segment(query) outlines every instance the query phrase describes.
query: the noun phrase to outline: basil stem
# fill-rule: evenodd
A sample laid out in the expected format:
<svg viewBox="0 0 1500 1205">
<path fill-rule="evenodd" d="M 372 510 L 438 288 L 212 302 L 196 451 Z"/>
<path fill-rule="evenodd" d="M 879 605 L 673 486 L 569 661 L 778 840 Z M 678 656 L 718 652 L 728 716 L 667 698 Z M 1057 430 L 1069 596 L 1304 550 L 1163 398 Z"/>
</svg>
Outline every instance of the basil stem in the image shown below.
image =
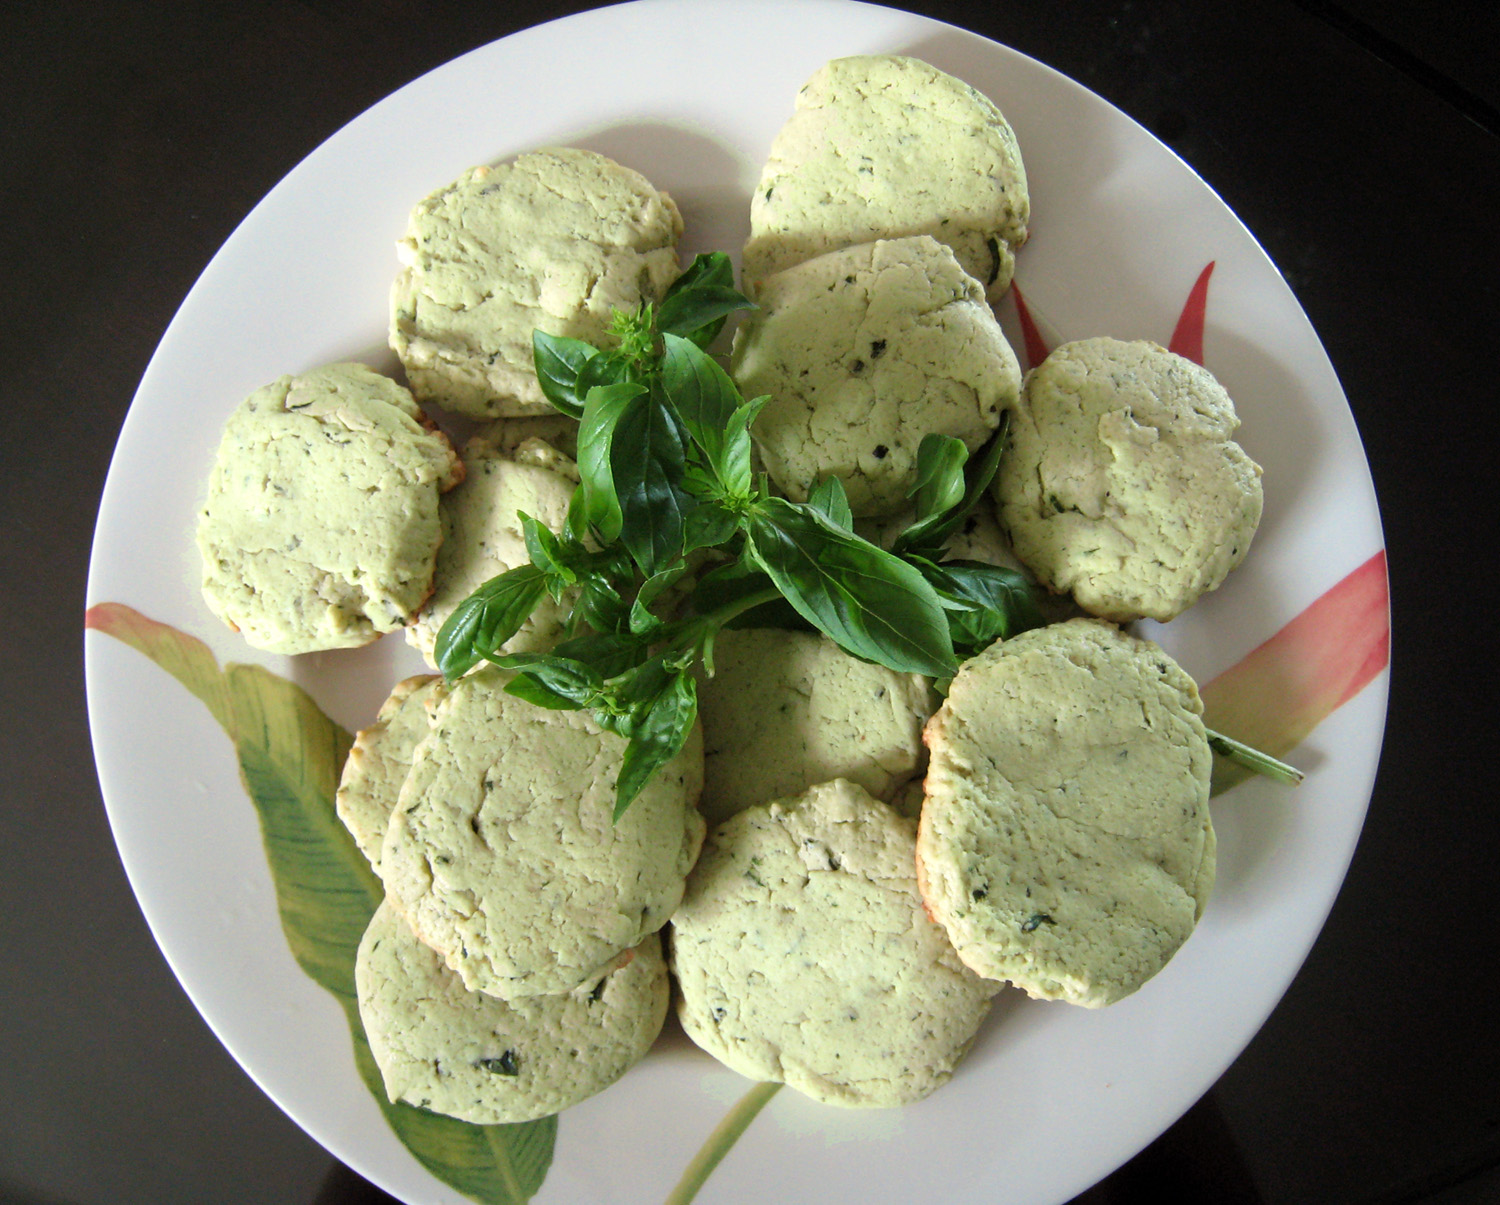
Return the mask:
<svg viewBox="0 0 1500 1205">
<path fill-rule="evenodd" d="M 1287 786 L 1298 786 L 1305 778 L 1305 773 L 1257 749 L 1210 729 L 1207 733 L 1209 746 L 1213 752 L 1254 772 Z"/>
</svg>

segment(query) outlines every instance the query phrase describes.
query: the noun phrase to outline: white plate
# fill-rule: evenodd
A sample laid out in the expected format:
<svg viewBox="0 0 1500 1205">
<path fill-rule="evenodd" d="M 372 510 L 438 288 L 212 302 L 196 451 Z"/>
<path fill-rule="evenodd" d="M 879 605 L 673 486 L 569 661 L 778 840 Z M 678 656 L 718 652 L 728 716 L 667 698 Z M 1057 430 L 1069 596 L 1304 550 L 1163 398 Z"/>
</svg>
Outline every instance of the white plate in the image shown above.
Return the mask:
<svg viewBox="0 0 1500 1205">
<path fill-rule="evenodd" d="M 856 52 L 910 53 L 967 80 L 997 101 L 1017 131 L 1031 181 L 1035 221 L 1017 273 L 1027 298 L 1060 335 L 1167 339 L 1199 270 L 1213 260 L 1205 360 L 1238 402 L 1245 448 L 1266 467 L 1266 512 L 1253 552 L 1228 585 L 1158 635 L 1201 682 L 1234 663 L 1383 546 L 1372 485 L 1353 421 L 1323 349 L 1288 288 L 1246 230 L 1191 170 L 1135 123 L 1058 73 L 990 41 L 907 13 L 835 0 L 646 0 L 560 20 L 479 49 L 412 83 L 341 130 L 274 189 L 224 245 L 183 304 L 148 368 L 121 435 L 101 507 L 89 585 L 89 602 L 118 601 L 206 640 L 220 660 L 255 660 L 299 682 L 347 729 L 367 725 L 391 681 L 416 665 L 396 638 L 361 651 L 288 660 L 254 654 L 213 620 L 199 599 L 191 535 L 197 501 L 226 415 L 243 396 L 281 374 L 348 357 L 393 369 L 384 345 L 387 292 L 409 206 L 465 168 L 545 144 L 572 143 L 602 151 L 640 170 L 679 201 L 687 223 L 686 251 L 739 248 L 759 167 L 801 84 L 826 59 Z M 1098 1013 L 1004 995 L 960 1075 L 925 1103 L 899 1111 L 840 1111 L 780 1092 L 715 1173 L 701 1199 L 1050 1202 L 1078 1193 L 1146 1145 L 1209 1087 L 1255 1033 L 1299 967 L 1330 908 L 1361 827 L 1384 729 L 1384 673 L 1316 729 L 1296 757 L 1313 772 L 1295 796 L 1257 781 L 1215 801 L 1221 855 L 1218 891 L 1198 932 L 1166 970 L 1135 996 Z M 250 1075 L 321 1144 L 374 1182 L 412 1203 L 457 1200 L 396 1141 L 355 1072 L 340 1008 L 294 964 L 280 928 L 254 810 L 244 796 L 229 743 L 198 701 L 138 653 L 95 632 L 86 647 L 90 714 L 103 792 L 125 867 L 156 938 L 192 1000 Z M 539 1200 L 660 1201 L 723 1112 L 749 1085 L 678 1041 L 560 1120 L 556 1157 Z"/>
</svg>

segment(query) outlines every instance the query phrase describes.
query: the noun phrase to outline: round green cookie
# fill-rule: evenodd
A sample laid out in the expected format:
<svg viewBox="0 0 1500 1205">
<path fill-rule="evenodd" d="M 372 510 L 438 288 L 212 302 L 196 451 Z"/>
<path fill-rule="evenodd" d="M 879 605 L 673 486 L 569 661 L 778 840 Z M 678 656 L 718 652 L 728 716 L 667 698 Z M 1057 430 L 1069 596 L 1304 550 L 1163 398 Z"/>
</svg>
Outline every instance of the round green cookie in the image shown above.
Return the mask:
<svg viewBox="0 0 1500 1205">
<path fill-rule="evenodd" d="M 967 965 L 988 978 L 1012 982 L 1032 996 L 1097 1007 L 1127 996 L 1162 968 L 1190 934 L 1208 898 L 1214 878 L 1215 844 L 1208 804 L 1211 761 L 1198 692 L 1190 677 L 1154 643 L 1136 638 L 1101 620 L 1073 619 L 998 642 L 963 665 L 925 733 L 930 753 L 917 845 L 917 869 L 924 901 Z"/>
<path fill-rule="evenodd" d="M 362 365 L 349 362 L 281 378 L 251 395 L 231 415 L 221 440 L 196 532 L 203 565 L 202 593 L 210 608 L 257 649 L 292 654 L 363 645 L 409 622 L 429 593 L 439 541 L 439 494 L 462 478 L 462 466 L 444 435 L 423 425 L 423 415 L 407 390 Z"/>
<path fill-rule="evenodd" d="M 683 223 L 674 201 L 638 173 L 596 153 L 573 148 L 551 148 L 522 155 L 507 164 L 476 167 L 415 205 L 398 251 L 403 267 L 392 290 L 390 340 L 418 397 L 470 417 L 552 413 L 535 375 L 532 337 L 536 329 L 599 344 L 606 339 L 613 310 L 634 311 L 645 301 L 657 302 L 680 271 L 676 247 Z"/>
<path fill-rule="evenodd" d="M 531 562 L 519 514 L 525 513 L 553 531 L 561 531 L 576 482 L 575 464 L 538 439 L 528 439 L 506 454 L 483 438 L 470 439 L 464 450 L 465 480 L 441 500 L 444 537 L 435 562 L 432 596 L 406 633 L 406 639 L 435 669 L 434 648 L 441 627 L 460 604 L 489 579 Z M 571 603 L 543 597 L 520 629 L 500 650 L 507 653 L 545 651 L 560 640 Z"/>
<path fill-rule="evenodd" d="M 939 927 L 924 914 L 914 876 L 914 825 L 852 783 L 835 779 L 797 797 L 751 808 L 732 817 L 712 833 L 670 929 L 670 957 L 680 989 L 679 1014 L 688 1036 L 727 1066 L 755 1080 L 780 1081 L 824 1103 L 849 1106 L 894 1106 L 923 1098 L 949 1079 L 987 1013 L 997 986 L 965 969 Z"/>
<path fill-rule="evenodd" d="M 398 682 L 378 713 L 375 723 L 357 733 L 345 762 L 335 798 L 336 812 L 371 865 L 377 869 L 385 831 L 410 767 L 415 748 L 431 729 L 431 712 L 446 691 L 440 678 L 429 675 L 419 675 Z"/>
<path fill-rule="evenodd" d="M 797 794 L 818 783 L 839 777 L 854 781 L 878 798 L 887 799 L 918 771 L 924 756 L 920 732 L 937 702 L 927 681 L 919 675 L 899 673 L 849 655 L 822 634 L 773 629 L 721 631 L 714 644 L 715 675 L 699 674 L 698 701 L 704 736 L 704 788 L 700 807 L 711 825 L 744 808 Z"/>
<path fill-rule="evenodd" d="M 625 964 L 567 993 L 508 1002 L 468 990 L 436 953 L 419 941 L 388 901 L 375 912 L 356 953 L 355 980 L 361 1019 L 389 1098 L 480 1125 L 521 1122 L 555 1114 L 605 1089 L 645 1056 L 664 1024 L 670 986 L 659 937 L 653 934 L 634 949 Z"/>
<path fill-rule="evenodd" d="M 685 877 L 698 855 L 706 825 L 694 806 L 702 783 L 701 737 L 696 727 L 687 747 L 654 776 L 618 822 L 613 819 L 615 785 L 627 743 L 600 729 L 587 712 L 542 709 L 504 691 L 510 674 L 486 667 L 458 681 L 438 709 L 431 733 L 417 747 L 382 846 L 379 869 L 389 897 L 424 942 L 438 950 L 469 988 L 507 999 L 568 991 L 606 971 L 618 956 L 664 925 L 681 897 Z"/>
<path fill-rule="evenodd" d="M 838 476 L 855 516 L 888 515 L 907 507 L 916 476 L 917 452 L 923 437 L 933 432 L 961 439 L 972 452 L 992 435 L 1002 410 L 1014 405 L 1022 383 L 1019 365 L 977 282 L 966 275 L 948 248 L 927 235 L 861 244 L 816 257 L 764 279 L 757 304 L 736 331 L 730 370 L 745 397 L 769 396 L 754 425 L 754 436 L 768 474 L 791 498 L 803 501 L 821 477 Z"/>
<path fill-rule="evenodd" d="M 1230 397 L 1206 369 L 1151 342 L 1094 338 L 1061 345 L 1028 375 L 994 487 L 1000 518 L 1020 559 L 1053 591 L 1070 593 L 1086 612 L 1122 623 L 1145 617 L 1167 622 L 1217 586 L 1247 553 L 1262 512 L 1261 470 L 1232 438 L 1240 423 Z"/>
<path fill-rule="evenodd" d="M 836 59 L 819 69 L 797 94 L 795 112 L 776 137 L 751 202 L 751 234 L 743 250 L 744 279 L 753 291 L 771 274 L 830 250 L 878 239 L 927 234 L 951 247 L 963 269 L 996 299 L 1007 289 L 1014 271 L 1014 252 L 1026 239 L 1030 209 L 1026 176 L 1014 133 L 995 104 L 966 83 L 914 57 L 867 54 Z"/>
</svg>

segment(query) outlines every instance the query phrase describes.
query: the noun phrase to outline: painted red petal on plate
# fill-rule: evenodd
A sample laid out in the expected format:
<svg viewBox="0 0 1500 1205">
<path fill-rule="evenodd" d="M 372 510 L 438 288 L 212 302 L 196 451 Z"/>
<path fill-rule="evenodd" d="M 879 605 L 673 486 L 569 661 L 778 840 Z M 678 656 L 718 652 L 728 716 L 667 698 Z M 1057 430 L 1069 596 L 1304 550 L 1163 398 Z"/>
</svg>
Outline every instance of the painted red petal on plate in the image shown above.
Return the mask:
<svg viewBox="0 0 1500 1205">
<path fill-rule="evenodd" d="M 1035 367 L 1047 358 L 1049 350 L 1034 319 L 1018 284 L 1012 280 L 1011 292 L 1016 308 L 1018 321 L 1022 332 L 1028 370 Z"/>
<path fill-rule="evenodd" d="M 1204 353 L 1203 342 L 1209 280 L 1215 267 L 1216 261 L 1211 261 L 1206 265 L 1193 285 L 1173 333 L 1168 350 L 1202 365 Z"/>
<path fill-rule="evenodd" d="M 1383 549 L 1349 574 L 1245 658 L 1202 688 L 1207 726 L 1280 758 L 1290 752 L 1327 716 L 1358 693 L 1389 663 L 1390 619 L 1386 557 Z M 1246 774 L 1226 765 L 1215 764 L 1215 791 L 1225 789 Z"/>
</svg>

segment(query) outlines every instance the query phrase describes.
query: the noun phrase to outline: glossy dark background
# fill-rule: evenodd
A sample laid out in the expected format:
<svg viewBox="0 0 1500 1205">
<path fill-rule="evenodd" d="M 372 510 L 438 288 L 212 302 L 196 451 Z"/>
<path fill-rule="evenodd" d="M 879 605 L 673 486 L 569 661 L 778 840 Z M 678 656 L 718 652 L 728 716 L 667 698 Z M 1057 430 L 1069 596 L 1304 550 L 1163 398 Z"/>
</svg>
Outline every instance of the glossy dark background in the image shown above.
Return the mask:
<svg viewBox="0 0 1500 1205">
<path fill-rule="evenodd" d="M 909 4 L 1013 46 L 1087 85 L 1153 130 L 1209 182 L 1261 240 L 1300 298 L 1339 372 L 1369 452 L 1389 545 L 1395 628 L 1389 735 L 1365 833 L 1326 931 L 1269 1024 L 1210 1093 L 1155 1144 L 1080 1200 L 1463 1205 L 1500 1200 L 1500 1045 L 1497 1038 L 1494 790 L 1495 625 L 1484 584 L 1494 579 L 1500 176 L 1500 18 L 1493 3 L 1129 0 Z M 383 1199 L 306 1138 L 240 1072 L 179 991 L 144 926 L 114 852 L 93 771 L 83 704 L 81 617 L 91 528 L 115 436 L 153 348 L 198 272 L 253 204 L 323 138 L 398 86 L 460 53 L 524 26 L 591 5 L 424 0 L 248 0 L 235 4 L 28 2 L 7 4 L 0 43 L 0 433 L 0 684 L 0 1201 L 92 1205 L 177 1202 L 363 1202 Z"/>
</svg>

